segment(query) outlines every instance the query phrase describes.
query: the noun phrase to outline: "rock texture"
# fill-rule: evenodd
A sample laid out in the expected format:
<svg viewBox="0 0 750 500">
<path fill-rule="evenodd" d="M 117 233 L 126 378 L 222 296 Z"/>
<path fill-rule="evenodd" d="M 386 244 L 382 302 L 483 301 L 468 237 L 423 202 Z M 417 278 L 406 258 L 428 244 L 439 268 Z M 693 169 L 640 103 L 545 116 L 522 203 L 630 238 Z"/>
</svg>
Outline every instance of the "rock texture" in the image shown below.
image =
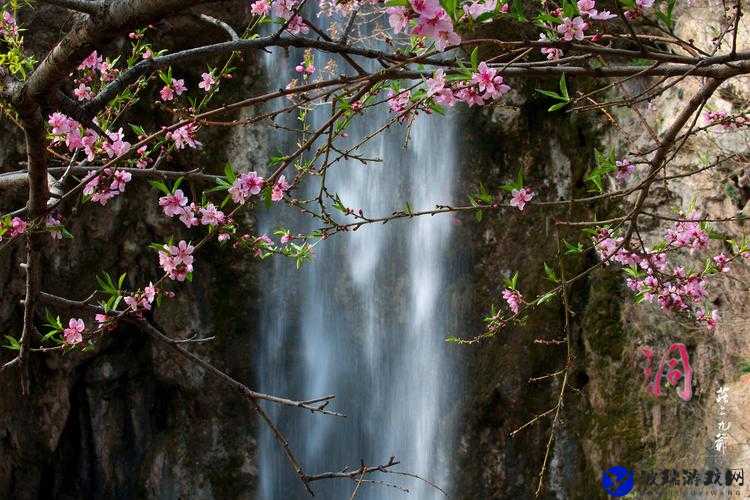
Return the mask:
<svg viewBox="0 0 750 500">
<path fill-rule="evenodd" d="M 544 479 L 544 498 L 607 498 L 598 482 L 603 470 L 617 464 L 636 469 L 636 492 L 644 493 L 647 472 L 676 469 L 741 467 L 748 464 L 748 377 L 741 368 L 749 357 L 747 327 L 750 321 L 749 268 L 747 263 L 736 262 L 732 277 L 714 279 L 710 299 L 723 316 L 715 333 L 709 333 L 686 320 L 662 314 L 654 305 L 635 305 L 616 268 L 599 269 L 571 292 L 574 365 L 571 371 L 573 389 L 568 395 Z M 554 305 L 522 327 L 509 329 L 498 338 L 472 350 L 466 418 L 459 449 L 457 498 L 529 498 L 534 494 L 550 429 L 550 417 L 543 417 L 512 439 L 509 433 L 556 404 L 560 380 L 531 383 L 527 380 L 564 367 L 564 347 L 535 344 L 533 338 L 562 338 L 562 310 Z M 650 134 L 632 115 L 614 114 L 622 129 L 636 132 L 624 137 L 605 115 L 579 115 L 575 120 L 546 113 L 532 89 L 546 84 L 541 81 L 515 94 L 515 106 L 471 117 L 483 125 L 468 137 L 464 150 L 473 152 L 465 170 L 493 186 L 511 180 L 517 168 L 522 168 L 533 186 L 541 185 L 540 198 L 548 200 L 583 194 L 582 174 L 593 162 L 593 149 L 614 147 L 619 158 L 648 144 Z M 737 153 L 740 159 L 693 177 L 680 178 L 654 187 L 647 211 L 670 216 L 671 208 L 687 211 L 693 206 L 714 219 L 749 213 L 747 183 L 748 133 L 700 133 L 669 166 L 669 175 L 685 173 L 712 161 L 716 153 Z M 549 219 L 533 210 L 521 218 L 514 214 L 488 218 L 466 232 L 483 235 L 474 239 L 476 262 L 474 278 L 476 306 L 501 301 L 499 278 L 520 270 L 523 293 L 532 297 L 549 286 L 544 277 L 543 261 L 554 262 L 554 249 L 540 252 L 541 243 L 551 239 Z M 646 392 L 639 349 L 651 345 L 659 356 L 673 341 L 687 344 L 693 371 L 693 399 L 685 403 L 670 389 L 659 399 Z M 697 2 L 679 12 L 678 35 L 704 45 L 714 38 L 721 2 Z M 640 107 L 648 124 L 660 133 L 698 88 L 695 82 L 678 84 L 653 104 Z M 706 108 L 742 113 L 750 97 L 746 78 L 724 84 Z M 717 454 L 713 448 L 719 418 L 715 390 L 722 385 L 729 390 L 728 414 L 722 418 L 731 424 L 726 455 Z M 623 213 L 620 206 L 591 206 L 579 215 L 602 218 Z M 642 218 L 644 240 L 654 242 L 664 233 L 652 220 Z M 738 237 L 749 230 L 746 222 L 716 225 L 723 234 Z M 684 498 L 680 489 L 653 490 L 663 498 Z M 633 81 L 625 89 L 633 94 L 651 84 L 646 81 Z M 574 270 L 595 262 L 595 256 L 587 254 L 581 262 L 567 264 Z M 747 40 L 747 23 L 743 23 L 740 39 Z M 711 255 L 726 249 L 714 242 Z"/>
<path fill-rule="evenodd" d="M 206 374 L 166 354 L 137 331 L 123 327 L 87 354 L 34 355 L 32 395 L 19 397 L 13 370 L 0 374 L 0 498 L 52 498 L 251 499 L 256 481 L 255 420 L 246 404 L 214 383 Z M 748 463 L 748 375 L 741 375 L 741 363 L 750 357 L 746 328 L 750 321 L 748 266 L 737 264 L 736 280 L 720 279 L 711 300 L 722 310 L 722 321 L 713 335 L 645 306 L 635 306 L 615 269 L 600 269 L 571 291 L 574 364 L 562 419 L 544 478 L 546 498 L 603 498 L 598 481 L 602 470 L 617 463 L 641 470 Z M 559 380 L 528 383 L 529 379 L 563 368 L 566 347 L 533 342 L 563 337 L 562 307 L 554 302 L 526 322 L 479 346 L 466 348 L 468 373 L 460 439 L 456 446 L 456 480 L 451 498 L 481 499 L 530 498 L 534 491 L 550 429 L 546 416 L 511 439 L 510 432 L 555 405 Z M 620 155 L 645 143 L 645 135 L 621 139 L 604 115 L 548 115 L 548 103 L 532 91 L 551 82 L 516 83 L 511 105 L 466 115 L 464 192 L 471 193 L 480 180 L 493 187 L 510 180 L 521 167 L 543 200 L 562 199 L 585 192 L 583 178 L 597 146 L 614 145 Z M 190 348 L 246 382 L 252 379 L 256 310 L 255 270 L 242 255 L 214 246 L 197 265 L 196 281 L 182 295 L 160 308 L 153 320 L 175 338 L 216 336 L 215 341 Z M 127 284 L 138 285 L 156 275 L 156 258 L 139 250 L 138 242 L 163 240 L 178 229 L 156 213 L 155 204 L 117 201 L 104 217 L 100 208 L 83 208 L 72 232 L 86 231 L 90 239 L 51 243 L 44 290 L 82 299 L 95 285 L 94 272 L 127 273 Z M 546 288 L 542 262 L 554 262 L 556 249 L 540 244 L 554 239 L 553 218 L 572 215 L 528 209 L 528 213 L 487 216 L 480 224 L 467 217 L 458 227 L 474 255 L 474 270 L 448 292 L 474 306 L 476 322 L 467 326 L 467 335 L 481 332 L 481 318 L 490 303 L 499 301 L 503 278 L 520 269 L 522 290 L 530 297 Z M 650 211 L 693 204 L 712 216 L 723 217 L 750 210 L 750 171 L 746 163 L 736 164 L 657 187 Z M 656 400 L 645 392 L 637 351 L 644 344 L 661 350 L 675 340 L 687 343 L 694 372 L 694 399 L 685 403 L 672 394 Z M 0 333 L 18 334 L 22 278 L 16 267 L 21 247 L 0 254 Z M 210 152 L 218 167 L 228 158 L 240 159 L 246 169 L 268 153 L 262 137 L 240 130 L 210 132 L 222 147 Z M 701 134 L 669 168 L 674 174 L 699 164 L 702 152 L 718 145 L 746 156 L 748 143 L 745 135 Z M 733 425 L 727 456 L 719 460 L 710 452 L 717 423 L 715 389 L 722 383 L 731 391 L 728 420 Z M 695 0 L 691 9 L 681 13 L 682 36 L 707 41 L 717 5 Z M 649 123 L 660 131 L 696 87 L 685 85 L 674 88 L 652 109 L 643 107 Z M 22 158 L 18 137 L 10 124 L 0 122 L 0 166 L 12 170 Z M 711 106 L 729 111 L 743 109 L 748 98 L 746 79 L 723 87 Z M 59 30 L 60 12 L 38 8 L 34 20 L 51 35 L 34 41 L 41 54 Z M 234 85 L 252 86 L 258 81 L 253 61 L 242 61 L 243 74 Z M 574 216 L 605 216 L 619 206 L 580 207 Z M 184 19 L 159 26 L 166 40 L 178 40 Z M 566 263 L 571 273 L 595 262 L 593 254 Z M 148 188 L 134 186 L 135 200 L 156 197 Z M 747 231 L 747 224 L 721 226 L 729 235 Z M 178 163 L 188 170 L 198 157 L 181 155 Z M 18 205 L 19 199 L 2 198 L 0 210 Z M 627 129 L 631 117 L 617 116 Z M 655 226 L 644 237 L 657 237 Z"/>
</svg>

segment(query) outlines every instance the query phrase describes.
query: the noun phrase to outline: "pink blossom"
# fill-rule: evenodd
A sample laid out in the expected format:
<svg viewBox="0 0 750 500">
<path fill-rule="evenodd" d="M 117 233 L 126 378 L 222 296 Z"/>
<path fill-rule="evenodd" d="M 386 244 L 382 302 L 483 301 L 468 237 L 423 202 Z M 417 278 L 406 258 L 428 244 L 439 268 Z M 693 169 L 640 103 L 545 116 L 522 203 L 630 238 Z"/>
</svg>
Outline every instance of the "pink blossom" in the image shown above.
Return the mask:
<svg viewBox="0 0 750 500">
<path fill-rule="evenodd" d="M 431 16 L 440 10 L 442 10 L 442 8 L 436 0 L 410 0 L 411 8 L 417 13 L 421 15 L 427 16 Z"/>
<path fill-rule="evenodd" d="M 271 2 L 266 0 L 257 0 L 251 4 L 251 13 L 254 15 L 267 15 L 271 10 Z M 278 1 L 275 3 L 284 3 Z"/>
<path fill-rule="evenodd" d="M 610 12 L 610 11 L 606 10 L 601 12 L 593 11 L 589 15 L 589 19 L 595 20 L 606 21 L 617 17 L 617 15 Z"/>
<path fill-rule="evenodd" d="M 174 91 L 171 86 L 167 85 L 165 85 L 160 91 L 160 96 L 163 101 L 170 101 L 174 99 Z"/>
<path fill-rule="evenodd" d="M 448 46 L 460 43 L 461 39 L 454 31 L 453 23 L 445 10 L 432 0 L 413 0 L 412 5 L 420 15 L 415 26 L 411 32 L 414 35 L 419 35 L 433 38 L 438 49 L 442 51 Z M 422 10 L 417 10 L 416 4 Z"/>
<path fill-rule="evenodd" d="M 403 7 L 390 7 L 385 10 L 388 15 L 388 20 L 389 24 L 395 33 L 397 34 L 403 31 L 405 31 L 408 24 L 409 19 L 407 15 L 407 10 Z"/>
<path fill-rule="evenodd" d="M 718 310 L 714 309 L 708 317 L 702 308 L 696 311 L 696 318 L 699 322 L 703 322 L 706 324 L 706 328 L 710 331 L 714 330 L 717 324 L 719 317 Z"/>
<path fill-rule="evenodd" d="M 78 122 L 75 121 L 63 114 L 58 112 L 55 112 L 49 116 L 48 122 L 52 127 L 52 134 L 66 134 L 73 129 L 78 127 Z"/>
<path fill-rule="evenodd" d="M 172 87 L 174 90 L 175 94 L 179 96 L 187 90 L 187 88 L 185 84 L 183 79 L 173 79 L 172 82 Z"/>
<path fill-rule="evenodd" d="M 596 12 L 595 8 L 596 6 L 595 0 L 578 0 L 577 5 L 579 11 L 581 15 L 590 15 L 591 11 Z"/>
<path fill-rule="evenodd" d="M 99 328 L 101 328 L 111 319 L 108 315 L 100 313 L 95 314 L 95 320 L 97 323 Z"/>
<path fill-rule="evenodd" d="M 518 291 L 506 288 L 502 293 L 503 298 L 507 303 L 509 307 L 514 314 L 518 314 L 520 310 L 520 306 L 523 302 L 523 297 Z"/>
<path fill-rule="evenodd" d="M 116 132 L 108 132 L 109 141 L 105 141 L 102 146 L 109 158 L 118 157 L 123 155 L 128 152 L 131 146 L 129 142 L 123 140 L 124 138 L 123 129 L 121 128 Z"/>
<path fill-rule="evenodd" d="M 690 249 L 691 253 L 697 250 L 703 250 L 707 248 L 709 241 L 709 237 L 700 227 L 699 223 L 690 221 L 676 222 L 673 228 L 668 229 L 664 238 L 672 245 L 679 248 L 686 247 Z M 699 219 L 699 214 L 695 213 L 691 215 L 691 219 Z"/>
<path fill-rule="evenodd" d="M 274 202 L 280 201 L 283 197 L 285 192 L 290 188 L 290 184 L 287 181 L 284 175 L 281 175 L 277 181 L 272 189 L 271 198 Z"/>
<path fill-rule="evenodd" d="M 516 207 L 521 211 L 523 211 L 527 203 L 533 198 L 535 193 L 528 187 L 523 187 L 525 188 L 514 190 L 512 192 L 512 197 L 510 203 L 511 206 Z"/>
<path fill-rule="evenodd" d="M 561 49 L 554 47 L 542 47 L 540 50 L 542 54 L 546 55 L 548 60 L 558 60 L 563 55 L 563 51 Z M 552 41 L 547 39 L 546 33 L 541 33 L 539 36 L 539 40 L 543 42 Z"/>
<path fill-rule="evenodd" d="M 258 175 L 253 171 L 243 174 L 235 180 L 232 186 L 229 190 L 229 193 L 235 203 L 243 204 L 249 196 L 259 194 L 264 184 L 264 179 Z"/>
<path fill-rule="evenodd" d="M 406 115 L 405 114 L 409 106 L 411 93 L 408 90 L 404 91 L 395 91 L 391 89 L 388 93 L 388 98 L 387 102 L 391 112 L 401 115 L 401 119 L 405 119 Z"/>
<path fill-rule="evenodd" d="M 452 90 L 446 86 L 444 70 L 441 68 L 436 70 L 432 78 L 427 80 L 427 97 L 433 97 L 435 101 L 439 104 L 447 106 L 453 106 L 456 100 Z"/>
<path fill-rule="evenodd" d="M 194 123 L 190 123 L 166 134 L 167 138 L 173 140 L 175 144 L 175 148 L 179 150 L 183 149 L 186 145 L 194 149 L 202 147 L 202 143 L 194 139 L 197 132 L 197 127 Z"/>
<path fill-rule="evenodd" d="M 472 107 L 475 105 L 481 106 L 485 104 L 484 98 L 483 97 L 476 88 L 472 86 L 461 89 L 455 93 L 455 97 L 459 100 L 465 103 L 470 107 Z"/>
<path fill-rule="evenodd" d="M 188 198 L 184 196 L 183 190 L 177 189 L 173 194 L 160 197 L 159 200 L 159 204 L 162 208 L 165 215 L 171 217 L 179 215 L 183 212 L 183 208 L 188 204 Z"/>
<path fill-rule="evenodd" d="M 164 245 L 163 250 L 159 252 L 159 262 L 161 266 L 171 279 L 179 281 L 184 281 L 188 274 L 193 271 L 193 258 L 192 254 L 194 250 L 193 246 L 182 240 L 176 245 Z"/>
<path fill-rule="evenodd" d="M 482 3 L 478 2 L 480 1 L 475 1 L 470 4 L 464 4 L 463 7 L 465 14 L 475 19 L 479 17 L 483 14 L 487 12 L 491 12 L 495 10 L 497 4 L 497 0 L 486 0 Z"/>
<path fill-rule="evenodd" d="M 147 60 L 147 59 L 151 59 L 153 57 L 153 53 L 150 49 L 146 49 L 143 53 L 142 55 L 142 59 Z"/>
<path fill-rule="evenodd" d="M 271 6 L 267 0 L 257 0 L 251 4 L 251 11 L 253 15 L 267 15 L 270 11 Z"/>
<path fill-rule="evenodd" d="M 635 170 L 635 166 L 626 158 L 625 159 L 616 161 L 616 171 L 615 178 L 619 181 L 623 181 L 627 179 Z"/>
<path fill-rule="evenodd" d="M 720 271 L 726 273 L 730 271 L 729 262 L 730 260 L 723 252 L 713 257 L 713 261 L 714 261 Z"/>
<path fill-rule="evenodd" d="M 219 233 L 218 238 L 217 236 L 218 241 L 223 242 L 229 239 L 230 239 L 230 235 L 227 233 Z"/>
<path fill-rule="evenodd" d="M 113 176 L 113 180 L 110 186 L 110 190 L 114 191 L 125 192 L 125 185 L 131 180 L 132 176 L 130 172 L 118 170 L 115 170 Z"/>
<path fill-rule="evenodd" d="M 294 238 L 290 233 L 286 232 L 281 236 L 280 241 L 281 245 L 285 245 L 289 243 L 294 240 Z"/>
<path fill-rule="evenodd" d="M 209 92 L 213 86 L 216 82 L 216 81 L 212 74 L 204 72 L 201 76 L 202 80 L 197 86 L 202 89 L 206 92 Z"/>
<path fill-rule="evenodd" d="M 225 219 L 224 213 L 216 208 L 212 203 L 208 203 L 205 207 L 201 207 L 199 210 L 201 217 L 201 224 L 206 225 L 219 225 L 223 223 Z"/>
<path fill-rule="evenodd" d="M 89 100 L 93 98 L 93 94 L 90 87 L 84 84 L 85 83 L 80 83 L 79 85 L 73 92 L 79 101 Z"/>
<path fill-rule="evenodd" d="M 46 219 L 45 224 L 46 228 L 50 233 L 52 239 L 63 239 L 62 223 L 58 216 L 54 214 L 49 214 Z"/>
<path fill-rule="evenodd" d="M 83 341 L 82 333 L 85 329 L 85 322 L 81 319 L 77 319 L 71 318 L 69 321 L 69 326 L 63 330 L 63 334 L 65 342 L 69 344 L 74 345 L 79 343 Z"/>
<path fill-rule="evenodd" d="M 293 35 L 297 35 L 301 33 L 306 35 L 309 31 L 309 28 L 301 16 L 295 15 L 289 22 L 287 26 L 287 31 Z"/>
<path fill-rule="evenodd" d="M 273 240 L 266 234 L 262 234 L 255 239 L 254 243 L 256 246 L 254 253 L 255 257 L 261 257 L 263 249 L 272 249 L 273 245 Z"/>
<path fill-rule="evenodd" d="M 103 60 L 102 56 L 98 56 L 96 49 L 84 59 L 78 67 L 79 70 L 90 68 L 90 69 L 95 70 L 99 68 Z"/>
<path fill-rule="evenodd" d="M 557 30 L 563 37 L 564 41 L 571 41 L 575 38 L 577 40 L 583 40 L 584 36 L 584 30 L 588 29 L 588 24 L 580 17 L 576 17 L 572 19 L 568 18 L 563 18 L 563 23 L 558 26 Z"/>
<path fill-rule="evenodd" d="M 149 282 L 149 285 L 144 288 L 144 296 L 146 299 L 148 303 L 153 303 L 154 300 L 156 296 L 158 290 L 155 288 L 152 282 Z"/>
<path fill-rule="evenodd" d="M 503 95 L 509 91 L 510 87 L 504 83 L 503 76 L 496 76 L 497 70 L 489 68 L 485 61 L 478 64 L 478 72 L 472 75 L 472 82 L 478 86 L 480 92 L 484 92 L 484 97 L 491 98 L 497 98 Z"/>
<path fill-rule="evenodd" d="M 11 13 L 7 10 L 3 12 L 2 19 L 0 23 L 0 34 L 7 34 L 11 36 L 18 36 L 18 27 L 15 19 Z"/>
<path fill-rule="evenodd" d="M 179 215 L 179 220 L 188 228 L 199 225 L 199 221 L 196 216 L 198 208 L 195 203 L 191 203 L 183 208 L 182 211 Z"/>
<path fill-rule="evenodd" d="M 27 223 L 22 219 L 18 217 L 13 217 L 10 227 L 9 236 L 11 238 L 17 237 L 25 232 L 27 228 Z"/>
<path fill-rule="evenodd" d="M 314 65 L 310 64 L 309 65 L 307 64 L 303 61 L 295 67 L 295 71 L 299 73 L 304 73 L 310 75 L 314 73 L 316 69 Z"/>
<path fill-rule="evenodd" d="M 647 9 L 652 7 L 654 3 L 654 0 L 636 0 L 635 2 L 637 7 L 644 9 Z"/>
<path fill-rule="evenodd" d="M 86 154 L 88 161 L 93 161 L 95 157 L 95 145 L 98 139 L 98 134 L 90 129 L 87 129 L 84 136 L 81 139 L 81 144 Z M 123 145 L 128 143 L 122 143 Z"/>
</svg>

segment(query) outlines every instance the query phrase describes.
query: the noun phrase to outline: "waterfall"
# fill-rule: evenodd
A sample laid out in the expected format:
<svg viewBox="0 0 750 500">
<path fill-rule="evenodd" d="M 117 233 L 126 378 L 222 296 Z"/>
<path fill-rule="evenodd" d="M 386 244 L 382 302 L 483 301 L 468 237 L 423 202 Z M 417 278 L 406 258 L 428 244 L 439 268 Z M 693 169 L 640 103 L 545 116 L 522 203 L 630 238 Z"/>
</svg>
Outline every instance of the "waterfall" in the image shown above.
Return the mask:
<svg viewBox="0 0 750 500">
<path fill-rule="evenodd" d="M 452 216 L 440 215 L 366 226 L 355 232 L 339 233 L 316 246 L 313 261 L 297 271 L 294 261 L 278 256 L 265 261 L 259 337 L 261 344 L 255 365 L 260 390 L 299 399 L 336 394 L 332 407 L 348 416 L 344 419 L 265 404 L 309 474 L 340 470 L 345 466 L 357 468 L 362 460 L 369 465 L 385 464 L 393 454 L 401 463 L 394 470 L 413 472 L 447 488 L 455 425 L 449 419 L 451 401 L 461 382 L 460 369 L 454 358 L 459 348 L 446 343 L 445 337 L 459 333 L 461 315 L 445 289 L 459 270 Z M 412 128 L 405 148 L 406 126 L 395 125 L 360 150 L 368 158 L 382 158 L 382 163 L 339 162 L 328 171 L 326 181 L 329 192 L 338 193 L 346 206 L 363 209 L 368 216 L 387 215 L 409 203 L 413 210 L 433 208 L 435 204 L 452 202 L 457 159 L 454 118 L 420 114 Z M 307 495 L 269 431 L 261 429 L 259 441 L 259 499 L 301 499 Z M 279 52 L 265 59 L 270 88 L 283 88 L 294 75 L 291 69 L 303 58 L 299 52 Z M 306 232 L 320 225 L 287 209 L 274 209 L 260 218 L 260 229 L 271 233 L 281 217 L 293 232 Z M 354 120 L 347 141 L 353 145 L 392 117 L 384 105 Z M 380 474 L 374 478 L 404 486 L 415 499 L 445 498 L 439 491 L 413 478 Z M 312 484 L 319 499 L 350 498 L 354 482 L 347 480 L 329 480 Z M 404 492 L 388 486 L 365 484 L 356 497 L 364 499 L 404 498 Z M 313 129 L 329 117 L 330 107 L 313 113 Z M 318 177 L 308 180 L 307 192 L 295 196 L 316 195 Z M 272 149 L 291 151 L 294 142 L 272 143 Z M 271 131 L 268 136 L 273 142 L 279 133 Z M 315 61 L 319 69 L 325 61 Z"/>
</svg>

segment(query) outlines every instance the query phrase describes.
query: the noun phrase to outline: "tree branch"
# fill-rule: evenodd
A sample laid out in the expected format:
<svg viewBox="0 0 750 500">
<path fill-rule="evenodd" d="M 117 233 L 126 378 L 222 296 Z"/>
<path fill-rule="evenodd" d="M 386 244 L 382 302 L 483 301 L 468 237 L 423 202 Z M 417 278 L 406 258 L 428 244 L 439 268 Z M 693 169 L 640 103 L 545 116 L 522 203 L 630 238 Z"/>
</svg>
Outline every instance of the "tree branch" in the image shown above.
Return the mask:
<svg viewBox="0 0 750 500">
<path fill-rule="evenodd" d="M 104 2 L 99 0 L 40 0 L 44 3 L 73 10 L 79 12 L 88 14 L 92 16 L 101 16 L 105 10 L 106 6 Z"/>
</svg>

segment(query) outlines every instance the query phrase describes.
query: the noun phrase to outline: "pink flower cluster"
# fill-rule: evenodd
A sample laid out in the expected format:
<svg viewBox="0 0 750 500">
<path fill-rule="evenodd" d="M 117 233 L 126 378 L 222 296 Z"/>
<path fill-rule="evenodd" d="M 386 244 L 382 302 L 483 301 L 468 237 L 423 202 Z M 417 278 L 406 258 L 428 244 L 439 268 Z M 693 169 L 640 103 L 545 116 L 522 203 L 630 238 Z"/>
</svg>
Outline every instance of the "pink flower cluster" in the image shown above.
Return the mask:
<svg viewBox="0 0 750 500">
<path fill-rule="evenodd" d="M 596 8 L 596 4 L 595 0 L 578 0 L 577 4 L 579 12 L 581 16 L 588 17 L 593 20 L 601 20 L 605 21 L 617 17 L 617 15 L 613 14 L 609 11 L 598 11 Z"/>
<path fill-rule="evenodd" d="M 49 232 L 52 239 L 56 239 L 58 240 L 63 238 L 63 229 L 62 222 L 59 215 L 54 213 L 50 213 L 52 214 L 48 214 L 45 222 L 46 228 Z"/>
<path fill-rule="evenodd" d="M 676 222 L 673 227 L 667 230 L 665 237 L 666 241 L 672 246 L 678 248 L 688 248 L 692 254 L 695 250 L 704 250 L 708 247 L 709 237 L 707 233 L 701 229 L 699 222 L 693 222 L 700 218 L 700 214 L 695 212 L 689 217 L 692 220 Z"/>
<path fill-rule="evenodd" d="M 502 293 L 503 298 L 507 303 L 509 307 L 514 314 L 519 314 L 521 304 L 523 304 L 523 298 L 521 294 L 516 290 L 506 288 Z"/>
<path fill-rule="evenodd" d="M 635 0 L 635 7 L 624 12 L 625 17 L 629 20 L 633 20 L 636 19 L 642 15 L 644 11 L 654 6 L 655 0 Z"/>
<path fill-rule="evenodd" d="M 90 196 L 92 201 L 99 203 L 103 206 L 107 204 L 107 202 L 125 191 L 125 186 L 132 179 L 132 174 L 126 171 L 120 170 L 113 170 L 108 168 L 103 170 L 99 175 L 92 171 L 82 180 L 87 181 L 83 193 Z"/>
<path fill-rule="evenodd" d="M 689 273 L 681 266 L 670 267 L 666 253 L 668 249 L 687 248 L 692 252 L 707 249 L 709 237 L 701 228 L 699 223 L 685 220 L 678 222 L 666 232 L 667 248 L 663 250 L 638 253 L 619 247 L 623 241 L 623 237 L 615 238 L 607 228 L 601 228 L 593 239 L 596 250 L 607 266 L 612 260 L 638 270 L 637 275 L 630 271 L 626 283 L 629 289 L 640 294 L 645 301 L 650 302 L 656 301 L 662 310 L 675 312 L 692 310 L 698 322 L 705 323 L 710 330 L 715 327 L 718 315 L 715 311 L 708 317 L 699 305 L 707 298 L 705 271 Z M 713 261 L 720 272 L 729 272 L 729 258 L 721 253 L 713 257 Z M 690 218 L 697 219 L 699 214 L 693 214 Z"/>
<path fill-rule="evenodd" d="M 473 73 L 470 82 L 457 82 L 453 88 L 447 83 L 443 69 L 437 69 L 434 73 L 432 78 L 427 79 L 426 83 L 427 89 L 426 96 L 432 98 L 438 104 L 450 107 L 457 102 L 463 102 L 471 107 L 475 105 L 483 105 L 489 101 L 498 99 L 510 91 L 510 87 L 504 81 L 503 77 L 497 74 L 497 70 L 488 66 L 485 62 L 480 62 L 477 68 L 477 72 Z M 395 106 L 390 99 L 389 104 L 394 112 L 408 102 L 402 98 L 402 102 L 396 101 Z"/>
<path fill-rule="evenodd" d="M 113 66 L 95 51 L 92 51 L 76 68 L 84 73 L 79 77 L 74 80 L 75 89 L 73 93 L 79 101 L 85 101 L 90 100 L 95 96 L 91 86 L 95 81 L 97 77 L 103 82 L 108 82 L 114 80 L 118 73 L 118 69 L 111 67 Z"/>
<path fill-rule="evenodd" d="M 126 297 L 124 299 L 125 304 L 131 309 L 133 313 L 140 313 L 140 309 L 147 311 L 151 309 L 151 305 L 156 297 L 157 290 L 151 281 L 148 286 L 145 287 L 143 291 Z"/>
<path fill-rule="evenodd" d="M 474 0 L 472 3 L 463 5 L 463 9 L 466 15 L 474 19 L 478 18 L 483 14 L 487 12 L 491 12 L 495 10 L 497 6 L 497 0 L 485 0 L 482 2 L 478 0 Z M 500 12 L 507 13 L 510 7 L 507 2 L 500 7 Z"/>
<path fill-rule="evenodd" d="M 389 89 L 387 96 L 387 101 L 390 111 L 398 115 L 400 120 L 403 121 L 409 117 L 410 113 L 410 104 L 411 92 L 408 90 L 401 91 L 401 90 L 394 91 L 393 89 Z"/>
<path fill-rule="evenodd" d="M 197 149 L 202 147 L 202 143 L 196 140 L 196 136 L 198 128 L 194 123 L 189 123 L 170 132 L 165 133 L 167 138 L 173 141 L 176 149 L 180 150 L 188 146 L 193 149 Z"/>
<path fill-rule="evenodd" d="M 228 190 L 234 202 L 243 205 L 250 196 L 259 194 L 265 183 L 264 179 L 254 171 L 240 175 L 235 181 L 230 189 Z"/>
<path fill-rule="evenodd" d="M 194 247 L 182 239 L 177 245 L 163 245 L 164 250 L 159 252 L 159 264 L 172 280 L 184 281 L 189 273 L 193 272 L 193 255 Z"/>
<path fill-rule="evenodd" d="M 164 86 L 160 91 L 160 96 L 163 101 L 169 101 L 173 100 L 175 96 L 178 96 L 185 92 L 187 89 L 183 79 L 172 79 L 171 83 Z"/>
<path fill-rule="evenodd" d="M 53 144 L 64 140 L 70 152 L 83 148 L 88 160 L 91 161 L 95 158 L 96 151 L 95 147 L 99 137 L 97 133 L 90 129 L 86 129 L 84 135 L 81 134 L 81 125 L 75 120 L 59 112 L 56 112 L 49 116 L 48 122 L 52 127 L 52 134 L 56 136 L 53 140 Z"/>
<path fill-rule="evenodd" d="M 535 194 L 531 188 L 525 187 L 520 189 L 516 189 L 511 192 L 512 197 L 511 198 L 510 205 L 517 208 L 521 211 L 523 211 L 527 203 L 533 198 Z"/>
<path fill-rule="evenodd" d="M 6 235 L 10 238 L 14 238 L 26 232 L 27 228 L 27 222 L 22 219 L 18 217 L 14 217 L 9 220 L 0 220 L 0 241 L 2 241 L 4 235 Z"/>
<path fill-rule="evenodd" d="M 15 37 L 19 33 L 17 24 L 15 19 L 11 13 L 7 11 L 3 11 L 2 16 L 0 19 L 0 35 L 7 35 Z"/>
<path fill-rule="evenodd" d="M 631 175 L 635 172 L 635 166 L 631 163 L 629 159 L 625 158 L 625 159 L 616 161 L 616 169 L 615 178 L 619 181 L 625 181 Z"/>
<path fill-rule="evenodd" d="M 315 66 L 311 63 L 307 63 L 303 61 L 295 67 L 295 72 L 308 75 L 312 75 L 316 70 Z"/>
<path fill-rule="evenodd" d="M 85 329 L 85 324 L 83 320 L 79 319 L 71 318 L 69 321 L 68 328 L 63 329 L 63 335 L 64 339 L 67 344 L 74 345 L 82 342 L 83 338 L 82 334 Z"/>
<path fill-rule="evenodd" d="M 276 17 L 281 18 L 287 21 L 286 31 L 293 35 L 304 34 L 309 33 L 309 27 L 301 16 L 295 13 L 299 6 L 299 0 L 274 0 L 271 5 L 272 9 L 272 14 Z M 251 5 L 251 11 L 257 15 L 266 15 L 269 10 L 269 2 L 266 0 L 258 0 Z"/>
<path fill-rule="evenodd" d="M 724 130 L 741 128 L 742 127 L 750 126 L 750 119 L 745 115 L 741 115 L 730 117 L 725 111 L 708 111 L 705 115 L 705 119 L 709 125 L 721 124 Z"/>
<path fill-rule="evenodd" d="M 281 175 L 276 182 L 273 187 L 271 193 L 271 201 L 277 202 L 281 200 L 286 192 L 291 186 L 287 181 L 284 175 Z"/>
<path fill-rule="evenodd" d="M 447 13 L 436 0 L 410 0 L 410 8 L 404 7 L 389 7 L 386 11 L 389 16 L 389 23 L 395 33 L 406 32 L 411 20 L 415 18 L 415 25 L 408 34 L 427 37 L 433 39 L 437 48 L 441 51 L 445 50 L 448 46 L 452 46 L 461 42 L 461 38 L 454 30 L 453 22 Z"/>
<path fill-rule="evenodd" d="M 201 76 L 201 82 L 199 82 L 198 87 L 202 89 L 206 92 L 209 92 L 212 88 L 217 82 L 213 75 L 210 73 L 204 72 Z"/>
</svg>

